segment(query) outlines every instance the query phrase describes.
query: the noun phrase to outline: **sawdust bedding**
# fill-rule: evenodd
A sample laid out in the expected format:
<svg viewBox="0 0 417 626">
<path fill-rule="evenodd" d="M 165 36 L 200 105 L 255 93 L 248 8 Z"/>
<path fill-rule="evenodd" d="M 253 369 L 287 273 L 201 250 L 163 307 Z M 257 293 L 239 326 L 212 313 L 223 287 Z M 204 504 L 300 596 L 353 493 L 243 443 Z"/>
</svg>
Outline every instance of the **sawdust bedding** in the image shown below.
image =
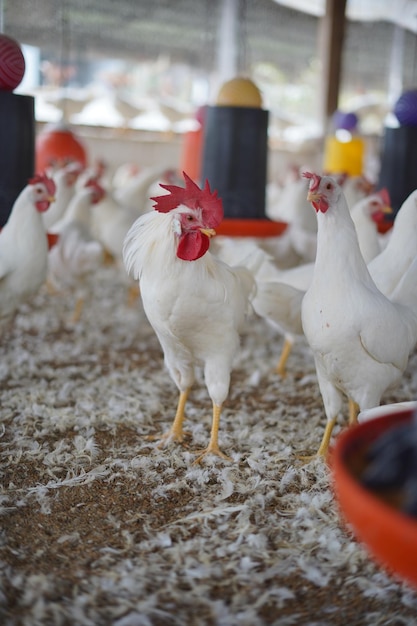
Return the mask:
<svg viewBox="0 0 417 626">
<path fill-rule="evenodd" d="M 316 450 L 326 424 L 309 347 L 300 340 L 290 358 L 288 376 L 283 381 L 273 372 L 283 340 L 260 319 L 250 319 L 233 372 L 230 395 L 222 417 L 220 447 L 235 460 L 231 463 L 209 458 L 200 466 L 193 465 L 194 450 L 208 444 L 212 408 L 200 376 L 188 404 L 189 445 L 160 449 L 148 436 L 168 430 L 175 411 L 178 393 L 165 370 L 159 345 L 138 301 L 134 307 L 128 307 L 124 269 L 114 266 L 103 267 L 91 283 L 80 322 L 69 322 L 76 294 L 50 295 L 44 288 L 17 316 L 14 327 L 0 348 L 1 420 L 1 544 L 0 623 L 4 625 L 169 626 L 353 625 L 417 625 L 417 594 L 375 565 L 341 520 L 334 500 L 328 467 L 318 460 L 302 465 L 295 455 Z M 414 354 L 400 387 L 385 402 L 412 400 L 417 397 L 417 358 Z"/>
</svg>

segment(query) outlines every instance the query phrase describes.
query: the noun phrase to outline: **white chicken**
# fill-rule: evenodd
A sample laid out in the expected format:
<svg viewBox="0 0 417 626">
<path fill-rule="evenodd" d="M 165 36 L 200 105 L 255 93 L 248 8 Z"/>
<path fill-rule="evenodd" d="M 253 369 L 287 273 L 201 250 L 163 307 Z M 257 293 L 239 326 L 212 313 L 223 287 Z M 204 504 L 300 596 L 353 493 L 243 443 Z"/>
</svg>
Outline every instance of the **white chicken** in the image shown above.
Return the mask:
<svg viewBox="0 0 417 626">
<path fill-rule="evenodd" d="M 141 170 L 123 185 L 119 186 L 114 189 L 114 198 L 119 205 L 136 210 L 137 216 L 148 210 L 151 210 L 152 206 L 149 201 L 150 189 L 153 184 L 161 182 L 172 183 L 172 179 L 175 175 L 174 170 L 166 167 L 159 167 L 148 167 Z"/>
<path fill-rule="evenodd" d="M 276 370 L 281 377 L 286 377 L 286 365 L 295 340 L 303 336 L 301 317 L 301 303 L 305 292 L 311 284 L 314 270 L 314 262 L 299 265 L 286 269 L 278 268 L 272 257 L 266 254 L 256 273 L 257 292 L 252 304 L 257 314 L 265 319 L 284 336 L 284 343 Z M 379 243 L 377 225 L 391 209 L 387 206 L 388 199 L 386 192 L 378 192 L 362 199 L 352 208 L 351 215 L 357 231 L 360 249 L 366 261 L 379 251 Z M 218 258 L 232 265 L 245 265 L 252 255 L 265 247 L 262 241 L 249 238 L 245 240 L 222 237 L 217 237 L 211 246 Z"/>
<path fill-rule="evenodd" d="M 336 180 L 341 186 L 349 209 L 352 209 L 355 205 L 374 191 L 374 184 L 363 175 L 349 175 L 344 174 L 336 176 Z"/>
<path fill-rule="evenodd" d="M 29 182 L 16 199 L 7 222 L 0 233 L 0 332 L 1 334 L 13 319 L 21 304 L 37 292 L 46 279 L 47 268 L 48 245 L 41 214 L 46 211 L 54 200 L 55 184 L 53 180 L 45 175 L 37 175 Z"/>
<path fill-rule="evenodd" d="M 101 242 L 107 252 L 117 261 L 122 261 L 123 243 L 127 232 L 139 215 L 151 209 L 149 201 L 149 188 L 157 180 L 168 182 L 165 178 L 170 171 L 162 168 L 147 168 L 131 178 L 129 182 L 107 193 L 105 198 L 92 211 L 92 231 L 97 240 Z"/>
<path fill-rule="evenodd" d="M 406 271 L 413 261 L 417 253 L 417 190 L 415 190 L 404 201 L 396 215 L 391 232 L 387 233 L 388 241 L 384 248 L 369 264 L 369 270 L 376 285 L 383 293 L 389 297 L 394 291 L 397 285 Z"/>
<path fill-rule="evenodd" d="M 367 264 L 381 252 L 380 236 L 378 230 L 378 226 L 392 210 L 388 193 L 384 188 L 381 191 L 370 194 L 359 200 L 351 207 L 351 215 L 358 237 L 359 246 L 363 257 Z"/>
<path fill-rule="evenodd" d="M 343 397 L 348 396 L 351 422 L 357 419 L 358 408 L 362 411 L 379 405 L 382 395 L 389 389 L 399 383 L 408 363 L 409 354 L 414 349 L 417 339 L 417 317 L 411 308 L 390 300 L 380 292 L 373 281 L 359 249 L 357 234 L 341 187 L 331 177 L 306 174 L 310 181 L 308 198 L 317 212 L 318 230 L 317 254 L 312 282 L 304 297 L 302 304 L 302 322 L 305 336 L 313 352 L 318 381 L 327 419 L 327 424 L 317 455 L 321 456 L 327 453 L 333 428 L 342 409 Z"/>
<path fill-rule="evenodd" d="M 70 201 L 74 194 L 76 181 L 83 167 L 77 162 L 70 162 L 54 171 L 51 176 L 53 179 L 56 187 L 55 200 L 47 211 L 42 214 L 42 218 L 45 230 L 49 231 L 52 227 L 62 219 Z"/>
<path fill-rule="evenodd" d="M 209 242 L 223 216 L 222 203 L 215 192 L 211 192 L 207 181 L 202 191 L 184 172 L 185 188 L 174 185 L 161 185 L 169 194 L 153 198 L 156 209 L 139 217 L 127 234 L 124 249 L 124 262 L 128 273 L 138 280 L 145 312 L 159 339 L 167 368 L 180 393 L 176 415 L 171 428 L 162 441 L 183 441 L 184 406 L 195 379 L 195 366 L 203 365 L 205 382 L 212 404 L 212 429 L 208 446 L 195 461 L 200 462 L 209 453 L 228 459 L 219 449 L 218 434 L 222 406 L 228 396 L 232 364 L 239 346 L 240 337 L 254 284 L 252 274 L 245 268 L 232 268 L 213 257 L 209 251 Z"/>
<path fill-rule="evenodd" d="M 301 263 L 314 261 L 316 252 L 317 226 L 314 212 L 306 201 L 307 184 L 303 178 L 299 177 L 295 180 L 292 180 L 284 187 L 276 205 L 266 207 L 266 213 L 269 218 L 276 221 L 283 221 L 289 224 L 280 244 L 281 248 L 284 241 L 287 246 L 286 254 L 290 257 L 291 263 L 286 265 L 286 267 L 293 266 Z"/>
<path fill-rule="evenodd" d="M 80 287 L 85 278 L 99 267 L 103 261 L 104 253 L 102 245 L 92 237 L 90 226 L 90 217 L 91 207 L 103 198 L 105 191 L 93 177 L 85 183 L 84 187 L 76 192 L 69 205 L 63 220 L 57 226 L 59 237 L 56 245 L 51 248 L 48 259 L 49 260 L 48 279 L 54 288 L 69 288 Z M 85 298 L 80 296 L 77 300 L 73 314 L 72 321 L 77 322 L 80 316 Z"/>
</svg>

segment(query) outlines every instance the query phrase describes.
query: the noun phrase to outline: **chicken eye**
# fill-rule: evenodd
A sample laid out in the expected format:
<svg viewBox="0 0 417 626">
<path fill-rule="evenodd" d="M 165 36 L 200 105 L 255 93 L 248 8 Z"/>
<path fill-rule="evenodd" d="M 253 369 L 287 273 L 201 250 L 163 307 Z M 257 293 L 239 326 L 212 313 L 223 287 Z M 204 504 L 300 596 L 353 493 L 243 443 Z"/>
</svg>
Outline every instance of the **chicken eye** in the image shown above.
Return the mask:
<svg viewBox="0 0 417 626">
<path fill-rule="evenodd" d="M 326 188 L 327 190 L 331 190 L 332 189 L 332 185 L 331 183 L 327 183 Z"/>
<path fill-rule="evenodd" d="M 193 221 L 194 217 L 192 215 L 188 214 L 187 216 L 187 220 L 189 221 Z"/>
</svg>

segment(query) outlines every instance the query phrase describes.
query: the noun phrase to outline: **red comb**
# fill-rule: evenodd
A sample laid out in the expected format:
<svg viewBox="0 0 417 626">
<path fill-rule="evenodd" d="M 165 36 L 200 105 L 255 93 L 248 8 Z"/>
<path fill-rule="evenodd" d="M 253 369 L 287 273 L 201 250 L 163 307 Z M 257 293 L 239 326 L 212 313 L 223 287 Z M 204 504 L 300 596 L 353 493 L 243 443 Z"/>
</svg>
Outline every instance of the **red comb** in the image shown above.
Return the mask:
<svg viewBox="0 0 417 626">
<path fill-rule="evenodd" d="M 375 195 L 379 196 L 385 206 L 390 206 L 391 202 L 389 192 L 387 188 L 382 188 L 382 189 L 375 193 Z"/>
<path fill-rule="evenodd" d="M 84 186 L 84 187 L 93 189 L 96 202 L 100 201 L 105 196 L 105 192 L 103 188 L 98 181 L 97 177 L 91 176 L 86 182 Z"/>
<path fill-rule="evenodd" d="M 202 190 L 184 171 L 185 188 L 176 185 L 164 184 L 160 183 L 161 187 L 170 193 L 160 196 L 152 197 L 151 200 L 155 201 L 154 209 L 165 214 L 182 204 L 192 209 L 202 208 L 203 217 L 207 227 L 214 228 L 219 225 L 223 217 L 223 211 L 222 200 L 218 198 L 217 191 L 211 192 L 207 179 Z"/>
<path fill-rule="evenodd" d="M 52 196 L 55 194 L 56 190 L 55 182 L 44 173 L 40 174 L 37 174 L 29 180 L 29 184 L 34 185 L 40 183 L 44 184 L 49 194 Z"/>
<path fill-rule="evenodd" d="M 310 183 L 310 191 L 313 191 L 317 189 L 320 183 L 321 179 L 322 178 L 318 175 L 310 172 L 305 171 L 307 172 L 303 172 L 302 176 L 305 178 L 309 179 L 313 182 Z"/>
</svg>

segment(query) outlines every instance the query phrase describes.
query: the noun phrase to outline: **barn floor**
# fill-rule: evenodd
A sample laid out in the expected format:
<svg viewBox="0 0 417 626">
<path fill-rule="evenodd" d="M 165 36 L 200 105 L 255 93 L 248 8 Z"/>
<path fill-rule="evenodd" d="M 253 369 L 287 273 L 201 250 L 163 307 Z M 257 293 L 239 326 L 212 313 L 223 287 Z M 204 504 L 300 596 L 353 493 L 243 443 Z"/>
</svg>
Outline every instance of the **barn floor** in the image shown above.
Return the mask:
<svg viewBox="0 0 417 626">
<path fill-rule="evenodd" d="M 259 318 L 250 320 L 236 361 L 230 394 L 221 423 L 220 444 L 233 463 L 208 458 L 201 466 L 193 466 L 194 450 L 208 443 L 212 409 L 201 379 L 188 404 L 189 446 L 160 449 L 147 436 L 167 431 L 175 411 L 177 393 L 164 367 L 159 345 L 138 300 L 133 308 L 127 305 L 127 284 L 123 269 L 106 265 L 85 290 L 86 303 L 79 323 L 70 322 L 75 294 L 50 295 L 44 288 L 30 304 L 24 306 L 0 349 L 1 538 L 0 553 L 1 570 L 0 621 L 5 626 L 69 625 L 86 626 L 226 626 L 301 625 L 306 626 L 413 625 L 417 624 L 417 594 L 375 565 L 341 520 L 334 498 L 328 466 L 318 460 L 302 465 L 295 455 L 317 449 L 326 422 L 309 347 L 299 341 L 290 357 L 288 375 L 283 381 L 273 372 L 283 340 Z M 413 354 L 401 386 L 383 402 L 414 400 L 417 396 L 417 353 Z"/>
</svg>

